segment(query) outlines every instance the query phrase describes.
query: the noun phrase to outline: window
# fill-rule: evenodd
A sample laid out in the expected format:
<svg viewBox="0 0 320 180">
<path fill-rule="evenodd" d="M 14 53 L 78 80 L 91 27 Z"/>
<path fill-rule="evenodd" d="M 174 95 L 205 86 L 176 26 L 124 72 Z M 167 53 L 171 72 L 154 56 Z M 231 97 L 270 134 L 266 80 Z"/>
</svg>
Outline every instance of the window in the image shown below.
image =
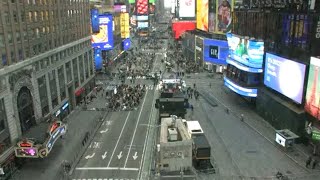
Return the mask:
<svg viewBox="0 0 320 180">
<path fill-rule="evenodd" d="M 29 18 L 29 22 L 32 22 L 33 20 L 32 16 L 32 12 L 29 12 L 28 14 Z"/>
<path fill-rule="evenodd" d="M 21 21 L 24 22 L 25 22 L 25 12 L 23 11 L 21 11 L 20 18 L 21 16 Z"/>
<path fill-rule="evenodd" d="M 22 41 L 21 40 L 21 36 L 19 32 L 16 32 L 16 37 L 18 42 Z"/>
<path fill-rule="evenodd" d="M 46 32 L 46 28 L 44 26 L 42 29 L 42 33 L 45 34 Z"/>
<path fill-rule="evenodd" d="M 14 51 L 11 51 L 11 62 L 16 62 L 16 59 Z"/>
<path fill-rule="evenodd" d="M 7 38 L 8 36 L 8 41 L 10 44 L 13 43 L 12 34 L 10 33 L 8 33 Z"/>
<path fill-rule="evenodd" d="M 25 30 L 23 33 L 23 39 L 26 40 L 27 40 L 27 32 Z"/>
<path fill-rule="evenodd" d="M 5 20 L 5 24 L 9 24 L 10 22 L 9 14 L 6 12 L 4 12 L 3 15 Z"/>
<path fill-rule="evenodd" d="M 41 21 L 45 20 L 44 19 L 44 12 L 42 10 L 40 13 L 41 17 Z"/>
<path fill-rule="evenodd" d="M 2 54 L 2 65 L 7 65 L 7 55 L 6 54 Z"/>
<path fill-rule="evenodd" d="M 36 11 L 34 13 L 34 21 L 37 21 L 37 15 L 38 15 Z"/>
<path fill-rule="evenodd" d="M 0 132 L 5 129 L 5 124 L 7 123 L 5 123 L 7 120 L 5 108 L 4 101 L 3 97 L 1 100 L 0 98 Z"/>
<path fill-rule="evenodd" d="M 19 61 L 22 61 L 23 59 L 23 52 L 20 48 L 18 51 L 19 59 Z"/>
<path fill-rule="evenodd" d="M 15 3 L 15 0 L 11 0 L 11 3 Z"/>
<path fill-rule="evenodd" d="M 0 34 L 0 47 L 4 47 L 5 43 L 4 45 L 4 38 L 3 34 Z"/>
<path fill-rule="evenodd" d="M 39 28 L 36 28 L 35 30 L 35 34 L 37 38 L 40 38 Z"/>
<path fill-rule="evenodd" d="M 16 11 L 13 11 L 13 18 L 15 23 L 19 22 L 18 21 L 18 15 Z"/>
</svg>

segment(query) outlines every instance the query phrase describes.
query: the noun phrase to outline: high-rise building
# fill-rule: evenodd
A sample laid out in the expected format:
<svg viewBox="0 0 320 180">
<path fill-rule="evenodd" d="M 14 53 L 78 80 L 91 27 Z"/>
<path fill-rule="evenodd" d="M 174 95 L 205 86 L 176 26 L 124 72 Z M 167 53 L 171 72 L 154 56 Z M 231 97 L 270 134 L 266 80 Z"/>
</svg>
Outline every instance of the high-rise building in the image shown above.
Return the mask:
<svg viewBox="0 0 320 180">
<path fill-rule="evenodd" d="M 89 0 L 0 0 L 0 7 L 0 116 L 0 160 L 5 159 L 4 154 L 11 154 L 6 151 L 20 139 L 29 129 L 42 121 L 53 117 L 59 119 L 64 118 L 72 109 L 94 86 L 93 82 L 94 72 L 93 56 L 90 38 L 90 11 Z"/>
</svg>

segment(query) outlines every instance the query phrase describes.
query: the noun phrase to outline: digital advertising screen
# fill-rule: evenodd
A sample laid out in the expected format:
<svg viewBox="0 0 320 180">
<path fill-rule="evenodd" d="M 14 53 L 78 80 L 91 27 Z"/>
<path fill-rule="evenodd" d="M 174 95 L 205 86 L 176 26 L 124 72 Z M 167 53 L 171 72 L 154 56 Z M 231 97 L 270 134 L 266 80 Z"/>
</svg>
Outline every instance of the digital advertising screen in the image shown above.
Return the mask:
<svg viewBox="0 0 320 180">
<path fill-rule="evenodd" d="M 153 3 L 149 3 L 149 14 L 154 14 L 155 12 L 155 4 Z M 149 0 L 149 2 L 150 2 L 150 1 Z"/>
<path fill-rule="evenodd" d="M 204 61 L 210 62 L 216 64 L 227 65 L 226 60 L 228 56 L 229 50 L 227 41 L 218 40 L 212 39 L 204 39 L 204 51 L 203 55 L 204 57 Z"/>
<path fill-rule="evenodd" d="M 148 22 L 139 22 L 138 20 L 137 27 L 140 28 L 148 28 L 149 26 Z"/>
<path fill-rule="evenodd" d="M 231 31 L 232 23 L 232 18 L 233 4 L 233 0 L 217 0 L 216 3 L 216 24 L 215 33 L 224 34 Z"/>
<path fill-rule="evenodd" d="M 141 16 L 135 16 L 137 17 L 137 21 L 148 21 L 149 18 L 148 17 L 150 16 L 146 15 L 141 15 L 143 16 L 139 15 Z"/>
<path fill-rule="evenodd" d="M 129 3 L 132 4 L 136 2 L 136 0 L 128 0 Z"/>
<path fill-rule="evenodd" d="M 118 4 L 117 6 L 117 4 L 113 6 L 114 12 L 127 12 L 126 5 L 120 5 Z"/>
<path fill-rule="evenodd" d="M 262 68 L 264 52 L 264 42 L 260 41 L 246 39 L 235 35 L 230 33 L 227 33 L 227 38 L 229 49 L 229 57 L 234 60 L 239 62 L 249 67 L 256 68 Z"/>
<path fill-rule="evenodd" d="M 97 70 L 101 70 L 103 65 L 102 54 L 100 49 L 94 49 L 94 55 L 95 69 Z"/>
<path fill-rule="evenodd" d="M 121 38 L 129 38 L 130 36 L 130 32 L 129 17 L 129 13 L 121 13 L 120 16 L 120 24 Z"/>
<path fill-rule="evenodd" d="M 320 82 L 319 84 L 320 76 L 319 72 L 320 66 L 320 60 L 319 58 L 311 57 L 309 69 L 309 73 L 307 82 L 306 95 L 306 99 L 305 108 L 306 112 L 307 112 L 319 120 L 320 118 L 320 112 L 319 108 L 320 104 Z"/>
<path fill-rule="evenodd" d="M 208 31 L 208 22 L 209 8 L 208 10 L 209 5 L 208 0 L 197 0 L 196 11 L 196 20 L 197 24 L 196 25 L 197 29 L 205 31 Z"/>
<path fill-rule="evenodd" d="M 229 79 L 226 77 L 224 77 L 224 85 L 231 90 L 240 95 L 248 97 L 257 97 L 257 94 L 258 90 L 254 88 L 254 89 L 243 87 L 240 86 L 234 83 Z"/>
<path fill-rule="evenodd" d="M 147 15 L 148 13 L 148 2 L 149 4 L 148 0 L 136 0 L 136 11 L 138 15 Z"/>
<path fill-rule="evenodd" d="M 99 48 L 102 50 L 109 50 L 113 49 L 114 42 L 113 41 L 113 19 L 111 14 L 106 14 L 102 15 L 99 15 L 99 19 L 100 31 L 99 33 L 92 34 L 91 42 L 93 48 Z"/>
<path fill-rule="evenodd" d="M 124 49 L 125 51 L 129 49 L 131 45 L 131 41 L 128 37 L 126 40 L 125 38 L 122 42 L 123 51 Z"/>
<path fill-rule="evenodd" d="M 305 76 L 306 65 L 284 58 L 268 53 L 266 53 L 265 61 L 264 80 L 264 84 L 269 87 L 282 94 L 299 104 L 301 104 L 303 97 L 303 91 Z"/>
<path fill-rule="evenodd" d="M 137 16 L 136 15 L 132 15 L 130 18 L 130 25 L 132 26 L 136 26 L 137 24 Z"/>
<path fill-rule="evenodd" d="M 98 9 L 92 9 L 91 12 L 91 20 L 92 32 L 95 33 L 99 33 L 100 30 L 99 25 L 99 14 Z"/>
<path fill-rule="evenodd" d="M 310 24 L 310 20 L 307 15 L 300 14 L 296 15 L 290 14 L 284 14 L 283 17 L 283 26 L 282 41 L 286 44 L 292 44 L 290 43 L 297 44 L 306 45 L 306 43 L 308 36 L 308 32 Z"/>
<path fill-rule="evenodd" d="M 195 9 L 196 11 L 195 6 L 196 0 L 179 0 L 179 18 L 190 18 L 195 17 Z"/>
</svg>

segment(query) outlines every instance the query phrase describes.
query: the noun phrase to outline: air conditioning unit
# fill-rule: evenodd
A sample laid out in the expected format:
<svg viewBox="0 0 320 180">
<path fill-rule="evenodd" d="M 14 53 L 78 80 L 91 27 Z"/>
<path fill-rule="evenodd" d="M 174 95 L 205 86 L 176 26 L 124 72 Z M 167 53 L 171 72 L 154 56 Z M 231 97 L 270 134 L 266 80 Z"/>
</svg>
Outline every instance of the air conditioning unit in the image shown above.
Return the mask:
<svg viewBox="0 0 320 180">
<path fill-rule="evenodd" d="M 177 141 L 178 139 L 178 133 L 176 128 L 169 128 L 168 131 L 168 137 L 169 141 Z"/>
</svg>

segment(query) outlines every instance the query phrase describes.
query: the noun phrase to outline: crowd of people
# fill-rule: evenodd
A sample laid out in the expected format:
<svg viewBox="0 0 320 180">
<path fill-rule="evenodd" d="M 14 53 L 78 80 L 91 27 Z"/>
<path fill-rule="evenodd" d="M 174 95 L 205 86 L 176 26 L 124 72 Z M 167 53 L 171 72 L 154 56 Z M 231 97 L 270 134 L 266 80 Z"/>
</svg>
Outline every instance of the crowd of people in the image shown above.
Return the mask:
<svg viewBox="0 0 320 180">
<path fill-rule="evenodd" d="M 146 89 L 145 85 L 141 85 L 139 84 L 134 86 L 130 86 L 126 84 L 121 84 L 116 87 L 116 91 L 115 91 L 111 94 L 106 94 L 107 97 L 110 97 L 108 104 L 107 102 L 107 107 L 112 111 L 118 111 L 133 110 L 138 107 L 139 104 L 146 90 Z M 108 93 L 110 92 L 105 92 Z"/>
</svg>

